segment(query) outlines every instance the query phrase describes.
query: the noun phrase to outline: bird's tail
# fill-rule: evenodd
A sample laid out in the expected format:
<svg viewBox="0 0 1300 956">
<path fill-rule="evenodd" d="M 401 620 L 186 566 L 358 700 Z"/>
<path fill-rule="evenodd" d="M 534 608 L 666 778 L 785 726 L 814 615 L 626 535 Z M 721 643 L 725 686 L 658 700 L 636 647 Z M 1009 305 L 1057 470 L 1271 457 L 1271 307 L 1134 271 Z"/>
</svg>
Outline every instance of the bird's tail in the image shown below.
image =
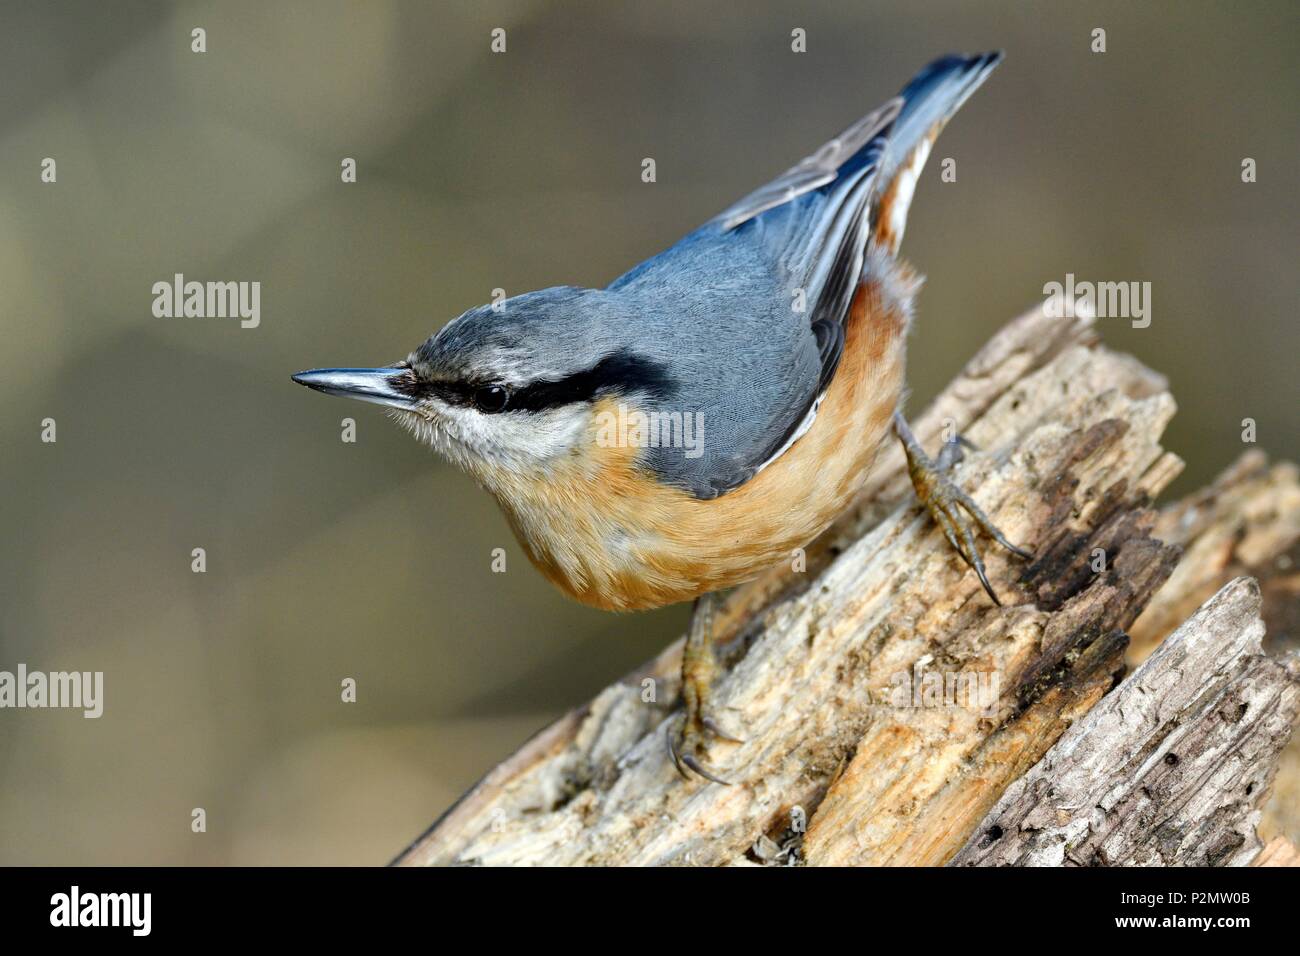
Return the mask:
<svg viewBox="0 0 1300 956">
<path fill-rule="evenodd" d="M 873 243 L 895 254 L 901 242 L 915 186 L 934 142 L 948 121 L 1002 59 L 1001 50 L 972 56 L 950 55 L 938 59 L 921 70 L 899 93 L 903 104 L 888 134 L 884 153 L 874 180 L 871 221 Z"/>
</svg>

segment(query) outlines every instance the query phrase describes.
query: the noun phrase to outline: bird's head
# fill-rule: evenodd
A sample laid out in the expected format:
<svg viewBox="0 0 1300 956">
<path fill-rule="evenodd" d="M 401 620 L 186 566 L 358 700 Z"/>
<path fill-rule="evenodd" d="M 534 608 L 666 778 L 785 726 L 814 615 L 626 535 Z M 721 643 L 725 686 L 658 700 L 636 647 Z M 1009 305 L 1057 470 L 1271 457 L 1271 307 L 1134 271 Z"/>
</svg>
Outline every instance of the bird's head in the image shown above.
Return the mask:
<svg viewBox="0 0 1300 956">
<path fill-rule="evenodd" d="M 294 381 L 319 391 L 387 406 L 392 416 L 422 440 L 491 487 L 499 486 L 503 471 L 511 476 L 538 476 L 593 439 L 593 409 L 601 399 L 616 395 L 634 402 L 666 397 L 673 385 L 664 366 L 630 346 L 615 304 L 605 292 L 564 287 L 526 294 L 466 312 L 414 350 L 405 360 L 384 368 L 330 368 L 297 373 Z"/>
</svg>

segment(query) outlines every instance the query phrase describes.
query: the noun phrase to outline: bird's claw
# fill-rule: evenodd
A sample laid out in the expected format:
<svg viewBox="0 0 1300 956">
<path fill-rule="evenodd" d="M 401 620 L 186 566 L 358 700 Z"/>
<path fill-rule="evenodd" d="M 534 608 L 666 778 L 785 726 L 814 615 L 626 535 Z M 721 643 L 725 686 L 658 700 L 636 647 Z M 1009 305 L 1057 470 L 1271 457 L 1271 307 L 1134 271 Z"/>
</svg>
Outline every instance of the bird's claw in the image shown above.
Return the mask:
<svg viewBox="0 0 1300 956">
<path fill-rule="evenodd" d="M 1008 551 L 1023 559 L 1032 559 L 1032 553 L 1011 543 L 983 512 L 968 494 L 954 484 L 947 474 L 964 456 L 963 447 L 975 450 L 975 446 L 961 436 L 956 436 L 945 443 L 935 461 L 931 461 L 920 447 L 901 415 L 895 414 L 895 429 L 904 447 L 910 475 L 919 500 L 939 526 L 951 546 L 976 573 L 985 591 L 996 605 L 1001 606 L 1001 602 L 990 583 L 971 529 L 972 522 Z"/>
<path fill-rule="evenodd" d="M 731 782 L 719 776 L 695 755 L 705 746 L 706 732 L 725 740 L 740 743 L 738 739 L 716 731 L 716 725 L 710 718 L 693 720 L 690 714 L 685 714 L 680 727 L 675 730 L 671 724 L 667 732 L 667 742 L 670 755 L 678 771 L 688 781 L 692 773 L 718 784 L 730 786 Z"/>
</svg>

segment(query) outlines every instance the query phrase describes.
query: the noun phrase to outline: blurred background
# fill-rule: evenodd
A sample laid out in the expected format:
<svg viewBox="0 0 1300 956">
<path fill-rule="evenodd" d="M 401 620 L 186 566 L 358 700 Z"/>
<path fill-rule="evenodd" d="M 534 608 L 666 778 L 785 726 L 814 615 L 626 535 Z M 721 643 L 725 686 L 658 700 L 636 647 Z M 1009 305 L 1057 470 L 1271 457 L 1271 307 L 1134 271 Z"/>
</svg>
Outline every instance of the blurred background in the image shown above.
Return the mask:
<svg viewBox="0 0 1300 956">
<path fill-rule="evenodd" d="M 1299 19 L 1294 4 L 835 2 L 420 2 L 2 2 L 0 31 L 0 669 L 105 671 L 105 716 L 93 721 L 74 711 L 0 710 L 0 864 L 386 863 L 485 771 L 544 724 L 659 650 L 685 626 L 686 607 L 621 617 L 571 605 L 531 570 L 490 498 L 368 406 L 326 399 L 290 383 L 289 373 L 312 366 L 389 364 L 498 286 L 511 294 L 555 284 L 603 285 L 779 172 L 890 95 L 935 54 L 1005 47 L 1008 58 L 943 135 L 934 157 L 958 157 L 957 182 L 942 183 L 933 157 L 914 204 L 904 252 L 928 276 L 908 361 L 916 411 L 1000 324 L 1041 300 L 1047 281 L 1151 281 L 1152 326 L 1103 319 L 1103 337 L 1168 375 L 1181 408 L 1165 443 L 1189 462 L 1173 496 L 1201 485 L 1242 451 L 1241 419 L 1256 419 L 1260 445 L 1276 457 L 1298 457 L 1296 187 Z M 153 282 L 186 279 L 261 281 L 261 322 L 152 316 Z M 57 159 L 57 184 L 40 182 L 42 158 Z M 507 30 L 507 53 L 490 53 L 490 30 Z M 357 159 L 358 182 L 340 182 L 342 158 Z M 341 418 L 357 419 L 357 442 L 340 441 Z M 40 442 L 42 419 L 57 420 L 57 444 Z M 506 549 L 508 573 L 491 573 L 491 550 Z M 1257 160 L 1258 183 L 1241 182 L 1242 158 Z M 357 680 L 357 703 L 340 702 L 340 681 Z M 1107 53 L 1089 52 L 1093 28 L 1106 29 Z M 641 183 L 642 158 L 656 159 L 658 182 Z M 191 53 L 192 28 L 206 29 L 207 53 Z M 190 832 L 194 807 L 206 809 L 207 833 Z M 792 29 L 807 30 L 807 53 L 791 52 Z M 195 547 L 207 550 L 207 573 L 190 571 Z"/>
</svg>

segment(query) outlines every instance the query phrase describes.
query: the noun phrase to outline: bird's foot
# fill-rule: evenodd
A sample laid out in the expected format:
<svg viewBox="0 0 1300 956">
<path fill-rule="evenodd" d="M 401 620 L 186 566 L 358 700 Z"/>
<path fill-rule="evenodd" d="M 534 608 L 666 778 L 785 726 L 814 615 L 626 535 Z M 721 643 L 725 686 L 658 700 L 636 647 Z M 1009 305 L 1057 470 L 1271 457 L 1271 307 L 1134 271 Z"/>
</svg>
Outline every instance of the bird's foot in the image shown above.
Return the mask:
<svg viewBox="0 0 1300 956">
<path fill-rule="evenodd" d="M 668 749 L 678 771 L 685 779 L 690 779 L 692 773 L 718 784 L 731 785 L 730 781 L 718 775 L 708 764 L 702 756 L 711 741 L 716 738 L 740 744 L 744 741 L 722 731 L 715 722 L 708 718 L 687 713 L 677 727 L 670 726 L 668 733 Z"/>
<path fill-rule="evenodd" d="M 741 744 L 743 740 L 721 727 L 709 710 L 711 688 L 718 664 L 712 641 L 713 613 L 719 600 L 716 594 L 707 594 L 697 598 L 683 655 L 682 670 L 682 693 L 684 712 L 680 723 L 668 727 L 668 747 L 670 756 L 681 775 L 689 779 L 692 773 L 719 784 L 729 785 L 729 781 L 719 776 L 709 765 L 704 756 L 711 741 L 719 739 Z"/>
<path fill-rule="evenodd" d="M 896 412 L 894 418 L 894 429 L 902 444 L 906 455 L 909 475 L 919 500 L 940 527 L 951 546 L 976 573 L 984 589 L 996 605 L 1002 605 L 989 582 L 971 527 L 972 522 L 1010 552 L 1023 559 L 1033 558 L 1031 553 L 1010 543 L 970 497 L 949 479 L 948 473 L 964 456 L 964 448 L 975 448 L 968 441 L 960 436 L 949 439 L 933 461 L 925 454 L 901 414 Z"/>
</svg>

